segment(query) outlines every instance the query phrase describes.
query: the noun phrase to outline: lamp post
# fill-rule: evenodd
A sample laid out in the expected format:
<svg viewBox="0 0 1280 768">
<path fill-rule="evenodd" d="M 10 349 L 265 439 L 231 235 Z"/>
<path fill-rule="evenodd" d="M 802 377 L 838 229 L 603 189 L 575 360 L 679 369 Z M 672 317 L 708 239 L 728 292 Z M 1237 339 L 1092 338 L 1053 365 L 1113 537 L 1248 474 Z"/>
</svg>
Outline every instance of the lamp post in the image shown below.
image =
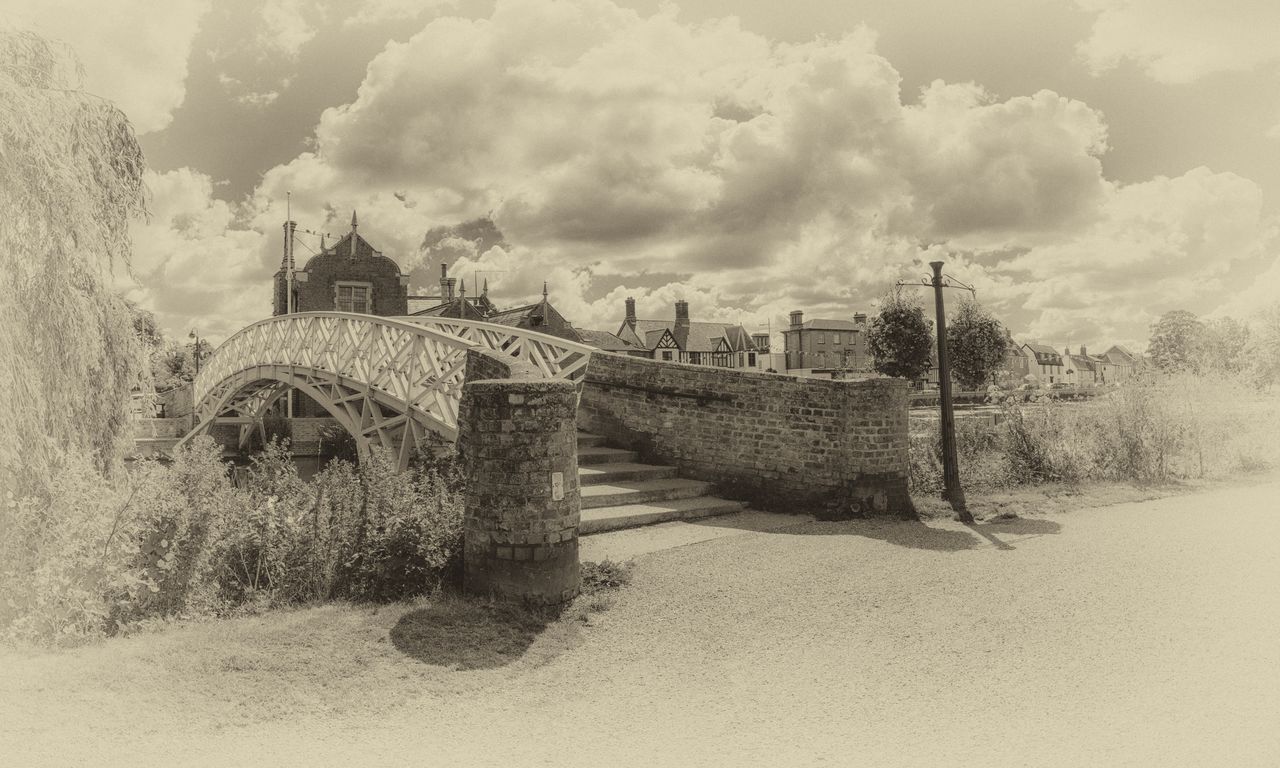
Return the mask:
<svg viewBox="0 0 1280 768">
<path fill-rule="evenodd" d="M 200 340 L 195 329 L 189 332 L 189 337 L 195 340 L 194 342 L 193 355 L 195 362 L 195 373 L 198 377 L 200 369 Z"/>
<path fill-rule="evenodd" d="M 946 321 L 943 292 L 942 261 L 929 262 L 933 272 L 932 284 L 935 295 L 936 319 L 942 435 L 944 466 L 944 499 L 950 502 L 958 520 L 967 523 L 973 523 L 973 517 L 967 509 L 966 502 L 959 478 L 949 360 L 946 342 Z"/>
<path fill-rule="evenodd" d="M 942 273 L 943 261 L 934 261 L 929 263 L 933 272 L 932 277 L 916 282 L 898 281 L 897 285 L 925 285 L 933 288 L 935 299 L 939 386 L 939 398 L 941 411 L 940 428 L 943 447 L 944 481 L 943 499 L 949 502 L 955 514 L 955 519 L 964 523 L 973 523 L 974 519 L 968 509 L 959 476 L 949 358 L 946 343 L 946 320 L 943 293 L 943 288 L 961 288 L 976 294 L 974 288 Z"/>
</svg>

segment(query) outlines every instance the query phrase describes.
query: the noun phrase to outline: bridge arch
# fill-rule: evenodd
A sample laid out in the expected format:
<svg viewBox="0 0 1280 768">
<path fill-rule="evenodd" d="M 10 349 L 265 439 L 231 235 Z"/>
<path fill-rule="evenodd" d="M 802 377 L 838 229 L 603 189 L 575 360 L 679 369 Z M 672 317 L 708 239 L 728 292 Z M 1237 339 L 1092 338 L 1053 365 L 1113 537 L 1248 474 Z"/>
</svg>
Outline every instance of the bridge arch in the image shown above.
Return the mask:
<svg viewBox="0 0 1280 768">
<path fill-rule="evenodd" d="M 262 430 L 262 421 L 271 405 L 289 389 L 297 389 L 318 403 L 354 436 L 362 457 L 374 445 L 392 449 L 405 468 L 415 446 L 430 431 L 448 440 L 456 440 L 459 401 L 466 377 L 468 352 L 495 354 L 520 360 L 531 374 L 547 378 L 580 380 L 593 349 L 543 334 L 500 325 L 438 318 L 388 317 L 336 312 L 311 312 L 278 316 L 249 325 L 216 348 L 194 383 L 196 426 L 178 445 L 222 422 L 239 424 L 242 446 L 254 430 Z"/>
</svg>

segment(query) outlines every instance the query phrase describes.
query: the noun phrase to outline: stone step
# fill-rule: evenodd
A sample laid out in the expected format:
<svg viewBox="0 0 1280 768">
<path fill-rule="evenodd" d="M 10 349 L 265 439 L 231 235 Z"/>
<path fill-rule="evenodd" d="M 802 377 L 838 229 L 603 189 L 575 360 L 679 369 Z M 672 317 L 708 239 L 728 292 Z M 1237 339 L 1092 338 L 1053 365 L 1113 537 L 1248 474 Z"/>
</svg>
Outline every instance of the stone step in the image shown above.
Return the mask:
<svg viewBox="0 0 1280 768">
<path fill-rule="evenodd" d="M 600 446 L 591 447 L 579 448 L 578 453 L 578 462 L 580 466 L 588 465 L 635 462 L 638 457 L 637 452 Z"/>
<path fill-rule="evenodd" d="M 702 496 L 694 498 L 636 504 L 629 504 L 581 510 L 580 536 L 671 521 L 696 519 L 739 512 L 746 506 L 743 502 L 731 501 L 709 496 Z"/>
<path fill-rule="evenodd" d="M 670 478 L 676 477 L 676 468 L 672 467 L 625 462 L 578 466 L 578 474 L 580 487 L 604 483 L 626 482 Z"/>
<path fill-rule="evenodd" d="M 663 479 L 593 484 L 580 486 L 581 509 L 589 509 L 628 504 L 666 501 L 691 498 L 706 495 L 710 490 L 712 484 L 702 481 L 680 478 Z"/>
<path fill-rule="evenodd" d="M 148 437 L 148 438 L 134 438 L 134 448 L 131 455 L 135 457 L 158 455 L 170 455 L 175 445 L 182 438 L 178 437 Z"/>
<path fill-rule="evenodd" d="M 603 446 L 607 439 L 605 436 L 582 432 L 577 432 L 577 445 L 580 450 L 587 447 L 594 447 Z"/>
</svg>

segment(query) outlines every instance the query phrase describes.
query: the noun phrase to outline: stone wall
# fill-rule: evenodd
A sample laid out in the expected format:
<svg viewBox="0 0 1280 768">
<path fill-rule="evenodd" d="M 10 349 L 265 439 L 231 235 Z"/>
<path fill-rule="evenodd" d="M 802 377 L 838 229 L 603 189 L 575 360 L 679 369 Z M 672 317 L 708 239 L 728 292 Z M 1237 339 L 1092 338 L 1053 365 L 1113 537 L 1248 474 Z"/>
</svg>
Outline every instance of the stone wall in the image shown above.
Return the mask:
<svg viewBox="0 0 1280 768">
<path fill-rule="evenodd" d="M 645 461 L 677 466 L 683 476 L 715 482 L 718 494 L 769 508 L 798 511 L 832 510 L 842 515 L 910 515 L 914 511 L 907 490 L 908 456 L 907 381 L 899 380 L 836 381 L 660 362 L 606 353 L 594 353 L 582 389 L 578 420 L 583 429 L 608 436 L 613 442 L 639 452 Z"/>
<path fill-rule="evenodd" d="M 458 445 L 467 479 L 464 526 L 464 589 L 472 594 L 493 595 L 544 605 L 556 605 L 573 598 L 579 591 L 578 531 L 580 506 L 577 472 L 575 402 L 577 395 L 572 382 L 542 379 L 526 364 L 485 352 L 468 352 L 466 377 L 458 419 Z"/>
</svg>

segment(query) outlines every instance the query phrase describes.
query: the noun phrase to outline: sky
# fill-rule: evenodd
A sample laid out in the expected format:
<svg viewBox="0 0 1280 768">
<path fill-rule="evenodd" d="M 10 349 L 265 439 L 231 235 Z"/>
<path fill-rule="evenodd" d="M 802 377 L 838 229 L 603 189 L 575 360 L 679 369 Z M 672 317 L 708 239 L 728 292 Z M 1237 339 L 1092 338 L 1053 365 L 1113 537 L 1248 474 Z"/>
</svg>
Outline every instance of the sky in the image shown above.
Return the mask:
<svg viewBox="0 0 1280 768">
<path fill-rule="evenodd" d="M 287 195 L 299 230 L 299 259 L 320 248 L 318 232 L 341 237 L 357 209 L 361 234 L 411 276 L 411 292 L 430 292 L 442 261 L 471 284 L 486 279 L 498 305 L 517 305 L 549 289 L 553 303 L 579 327 L 617 330 L 626 296 L 635 296 L 641 317 L 671 318 L 674 300 L 688 300 L 693 317 L 779 331 L 794 308 L 813 318 L 869 313 L 898 280 L 919 280 L 937 258 L 1022 340 L 1076 347 L 1144 346 L 1151 322 L 1172 309 L 1245 318 L 1277 299 L 1280 282 L 1280 6 L 1255 0 L 1034 0 L 777 2 L 773 0 L 188 0 L 0 0 L 0 17 L 70 44 L 85 65 L 85 89 L 114 101 L 131 119 L 149 163 L 150 217 L 135 224 L 132 269 L 117 282 L 176 338 L 193 329 L 217 341 L 270 314 L 271 277 L 280 265 Z"/>
</svg>

